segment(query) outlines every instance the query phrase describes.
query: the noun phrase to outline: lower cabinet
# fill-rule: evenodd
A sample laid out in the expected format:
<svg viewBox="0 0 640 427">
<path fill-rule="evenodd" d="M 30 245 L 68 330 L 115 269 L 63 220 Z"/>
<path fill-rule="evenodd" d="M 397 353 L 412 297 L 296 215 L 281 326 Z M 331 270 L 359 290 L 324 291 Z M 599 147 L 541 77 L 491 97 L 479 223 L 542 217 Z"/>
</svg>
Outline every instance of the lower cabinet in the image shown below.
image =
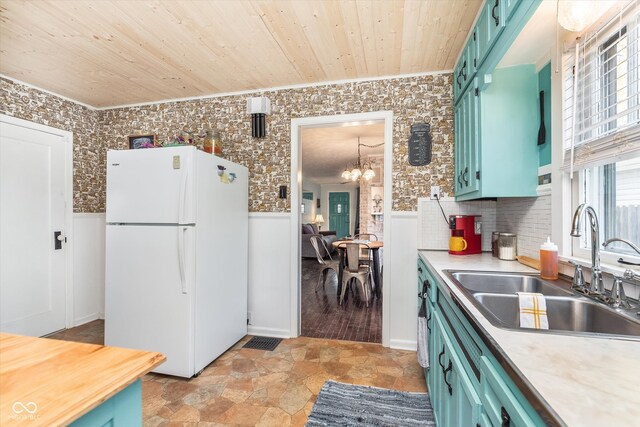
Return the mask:
<svg viewBox="0 0 640 427">
<path fill-rule="evenodd" d="M 546 425 L 504 370 L 451 299 L 449 292 L 436 279 L 436 275 L 428 269 L 424 261 L 419 258 L 418 267 L 418 280 L 420 292 L 427 281 L 427 305 L 428 347 L 430 367 L 425 370 L 428 390 L 437 426 L 505 427 L 540 426 Z"/>
<path fill-rule="evenodd" d="M 70 427 L 131 427 L 142 426 L 142 394 L 141 381 L 138 380 L 127 387 L 71 424 Z"/>
</svg>

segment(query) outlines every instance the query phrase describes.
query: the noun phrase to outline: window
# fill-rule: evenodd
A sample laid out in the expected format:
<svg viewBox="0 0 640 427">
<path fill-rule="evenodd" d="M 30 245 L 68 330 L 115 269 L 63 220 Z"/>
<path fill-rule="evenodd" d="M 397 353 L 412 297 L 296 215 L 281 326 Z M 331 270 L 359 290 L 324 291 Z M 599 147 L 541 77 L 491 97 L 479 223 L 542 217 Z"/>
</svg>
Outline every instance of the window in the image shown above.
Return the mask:
<svg viewBox="0 0 640 427">
<path fill-rule="evenodd" d="M 636 0 L 621 6 L 618 14 L 598 30 L 577 40 L 575 48 L 563 55 L 564 87 L 564 137 L 565 155 L 563 169 L 574 174 L 573 185 L 574 196 L 572 203 L 574 209 L 581 203 L 587 203 L 595 209 L 599 219 L 601 241 L 614 237 L 621 237 L 640 246 L 640 66 L 640 9 Z M 625 259 L 639 259 L 637 254 L 626 245 L 616 243 L 606 249 L 603 260 L 614 262 L 623 254 Z M 573 255 L 585 256 L 585 250 L 590 248 L 590 235 L 585 226 L 581 239 L 574 239 Z"/>
<path fill-rule="evenodd" d="M 587 203 L 595 209 L 599 216 L 600 234 L 601 242 L 614 237 L 624 238 L 636 244 L 640 244 L 640 157 L 601 166 L 582 169 L 577 180 L 579 186 L 578 203 Z M 639 256 L 629 246 L 619 243 L 614 243 L 605 250 L 620 255 L 624 254 L 626 259 L 628 255 Z M 579 248 L 590 249 L 590 234 L 585 225 L 579 244 Z"/>
</svg>

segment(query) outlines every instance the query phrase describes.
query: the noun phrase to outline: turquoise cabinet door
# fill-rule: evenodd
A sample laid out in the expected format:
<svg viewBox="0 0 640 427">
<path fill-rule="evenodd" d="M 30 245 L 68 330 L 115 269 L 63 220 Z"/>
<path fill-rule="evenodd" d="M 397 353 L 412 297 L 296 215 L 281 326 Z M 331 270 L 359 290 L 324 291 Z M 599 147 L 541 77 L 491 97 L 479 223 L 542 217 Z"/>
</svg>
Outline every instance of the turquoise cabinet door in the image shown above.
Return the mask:
<svg viewBox="0 0 640 427">
<path fill-rule="evenodd" d="M 457 353 L 451 340 L 443 326 L 440 315 L 436 313 L 434 317 L 434 324 L 442 343 L 438 348 L 442 347 L 443 353 L 439 353 L 438 367 L 442 372 L 442 394 L 446 403 L 442 409 L 442 425 L 453 426 L 475 426 L 480 418 L 482 406 L 480 399 L 462 365 L 460 357 Z"/>
<path fill-rule="evenodd" d="M 480 122 L 478 97 L 475 90 L 475 81 L 464 93 L 460 102 L 454 111 L 454 120 L 455 124 L 454 129 L 456 139 L 454 147 L 455 165 L 455 174 L 454 178 L 455 188 L 455 195 L 460 196 L 478 190 L 479 186 L 478 178 L 479 164 L 479 128 Z"/>
<path fill-rule="evenodd" d="M 142 400 L 141 381 L 138 380 L 74 422 L 69 426 L 73 427 L 135 427 L 142 426 Z"/>
<path fill-rule="evenodd" d="M 494 425 L 507 425 L 511 427 L 542 425 L 545 424 L 535 424 L 524 408 L 510 389 L 500 373 L 495 368 L 491 362 L 486 356 L 482 356 L 480 362 L 482 403 L 487 416 Z"/>
<path fill-rule="evenodd" d="M 519 0 L 504 0 L 505 6 L 504 5 L 505 8 L 504 15 L 507 20 L 509 20 L 514 12 L 521 1 Z"/>
<path fill-rule="evenodd" d="M 481 14 L 478 20 L 475 30 L 477 34 L 478 42 L 478 65 L 480 65 L 496 41 L 500 33 L 504 28 L 506 21 L 503 15 L 503 4 L 504 0 L 487 0 L 484 6 Z"/>
</svg>

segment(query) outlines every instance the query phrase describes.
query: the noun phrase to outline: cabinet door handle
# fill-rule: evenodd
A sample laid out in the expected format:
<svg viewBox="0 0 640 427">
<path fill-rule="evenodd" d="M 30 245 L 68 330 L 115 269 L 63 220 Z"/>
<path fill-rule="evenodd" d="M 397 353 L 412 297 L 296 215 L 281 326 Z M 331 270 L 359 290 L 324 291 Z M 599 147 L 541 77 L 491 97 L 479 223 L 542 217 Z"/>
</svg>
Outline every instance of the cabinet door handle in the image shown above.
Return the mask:
<svg viewBox="0 0 640 427">
<path fill-rule="evenodd" d="M 491 15 L 495 22 L 495 26 L 499 26 L 500 23 L 499 16 L 496 15 L 496 11 L 499 5 L 499 0 L 495 0 L 495 3 L 493 7 L 492 8 Z"/>
<path fill-rule="evenodd" d="M 467 80 L 467 72 L 466 74 L 467 61 L 465 60 L 462 67 L 461 71 L 464 82 L 465 81 Z"/>
<path fill-rule="evenodd" d="M 508 413 L 504 407 L 501 407 L 501 427 L 509 427 L 510 425 L 510 417 Z"/>
<path fill-rule="evenodd" d="M 418 267 L 418 272 L 420 273 L 424 272 L 423 271 L 421 267 Z"/>
<path fill-rule="evenodd" d="M 443 366 L 443 379 L 448 388 L 448 391 L 451 396 L 452 394 L 452 385 L 448 382 L 447 377 L 448 373 L 452 371 L 452 363 L 450 359 L 449 362 L 449 363 L 446 369 Z"/>
<path fill-rule="evenodd" d="M 426 321 L 426 325 L 429 332 L 430 334 L 431 332 L 430 322 L 432 318 L 432 314 L 433 313 L 429 312 L 429 315 Z"/>
<path fill-rule="evenodd" d="M 468 171 L 468 167 L 465 167 L 464 171 L 462 174 L 462 178 L 465 184 L 465 186 L 468 186 L 469 184 L 468 177 L 469 173 Z"/>
<path fill-rule="evenodd" d="M 463 184 L 461 180 L 462 174 L 462 172 L 460 172 L 457 179 L 460 187 L 461 189 L 463 186 Z"/>
<path fill-rule="evenodd" d="M 460 70 L 456 79 L 457 84 L 459 89 L 461 89 L 462 85 L 462 82 L 461 84 L 460 80 L 462 77 L 462 70 Z"/>
<path fill-rule="evenodd" d="M 444 370 L 444 366 L 441 359 L 444 354 L 445 350 L 444 346 L 443 344 L 443 348 L 441 352 L 439 353 L 438 358 L 438 362 L 442 369 Z"/>
</svg>

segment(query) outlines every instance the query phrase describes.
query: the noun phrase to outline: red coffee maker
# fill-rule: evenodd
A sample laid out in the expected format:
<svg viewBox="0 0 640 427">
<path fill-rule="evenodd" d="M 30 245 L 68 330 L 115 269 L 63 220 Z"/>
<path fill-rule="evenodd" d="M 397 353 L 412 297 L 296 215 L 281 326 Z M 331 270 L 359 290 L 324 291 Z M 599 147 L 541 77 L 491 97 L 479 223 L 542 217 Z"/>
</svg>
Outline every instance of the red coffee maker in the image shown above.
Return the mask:
<svg viewBox="0 0 640 427">
<path fill-rule="evenodd" d="M 482 250 L 482 224 L 481 215 L 449 215 L 449 226 L 451 233 L 449 253 L 453 255 L 458 255 L 479 254 Z"/>
</svg>

